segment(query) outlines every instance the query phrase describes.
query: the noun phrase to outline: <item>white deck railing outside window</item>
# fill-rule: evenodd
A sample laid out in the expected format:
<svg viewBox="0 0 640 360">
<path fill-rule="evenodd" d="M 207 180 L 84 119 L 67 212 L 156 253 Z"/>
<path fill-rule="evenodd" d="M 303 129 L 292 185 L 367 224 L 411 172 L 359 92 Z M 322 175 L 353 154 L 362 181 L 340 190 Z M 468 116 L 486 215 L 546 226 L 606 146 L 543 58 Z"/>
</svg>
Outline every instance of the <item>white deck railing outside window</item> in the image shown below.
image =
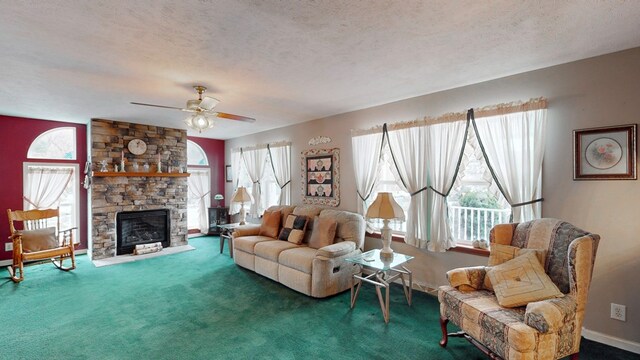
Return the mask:
<svg viewBox="0 0 640 360">
<path fill-rule="evenodd" d="M 510 215 L 510 209 L 495 209 L 477 208 L 454 206 L 449 206 L 449 221 L 451 228 L 453 238 L 457 241 L 465 241 L 469 242 L 480 239 L 489 240 L 489 231 L 497 224 L 508 223 Z"/>
</svg>

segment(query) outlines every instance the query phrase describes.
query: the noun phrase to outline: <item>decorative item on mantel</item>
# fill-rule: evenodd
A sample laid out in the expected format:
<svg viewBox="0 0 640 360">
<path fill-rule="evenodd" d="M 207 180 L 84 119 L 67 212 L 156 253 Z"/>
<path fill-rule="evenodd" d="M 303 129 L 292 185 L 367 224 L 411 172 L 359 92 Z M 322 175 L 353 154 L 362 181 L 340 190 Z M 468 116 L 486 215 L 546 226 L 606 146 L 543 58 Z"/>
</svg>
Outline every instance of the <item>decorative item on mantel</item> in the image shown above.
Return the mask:
<svg viewBox="0 0 640 360">
<path fill-rule="evenodd" d="M 162 167 L 161 158 L 161 154 L 158 154 L 157 157 L 157 173 L 162 173 Z"/>
<path fill-rule="evenodd" d="M 318 136 L 311 138 L 308 142 L 309 146 L 313 146 L 321 144 L 326 144 L 331 142 L 332 140 L 330 137 L 326 136 Z"/>
<path fill-rule="evenodd" d="M 236 191 L 232 197 L 231 202 L 237 203 L 241 203 L 240 214 L 240 220 L 239 225 L 246 225 L 246 212 L 244 207 L 244 203 L 247 202 L 251 203 L 252 201 L 251 195 L 247 191 L 245 187 L 240 186 Z"/>
<path fill-rule="evenodd" d="M 217 202 L 217 207 L 218 207 L 222 206 L 220 205 L 220 201 L 224 199 L 224 196 L 221 194 L 217 194 L 214 196 L 214 200 L 218 201 Z"/>
<path fill-rule="evenodd" d="M 101 165 L 100 172 L 108 172 L 107 165 L 107 160 L 101 160 L 100 165 Z"/>
<path fill-rule="evenodd" d="M 120 168 L 120 172 L 126 172 L 125 167 L 125 162 L 124 151 L 121 151 L 121 155 Z"/>
<path fill-rule="evenodd" d="M 383 246 L 380 252 L 380 258 L 393 258 L 393 251 L 390 246 L 391 242 L 391 230 L 389 227 L 389 220 L 394 219 L 405 220 L 404 211 L 389 192 L 380 192 L 374 202 L 369 207 L 366 214 L 366 218 L 372 218 L 383 219 L 383 227 L 381 231 Z"/>
</svg>

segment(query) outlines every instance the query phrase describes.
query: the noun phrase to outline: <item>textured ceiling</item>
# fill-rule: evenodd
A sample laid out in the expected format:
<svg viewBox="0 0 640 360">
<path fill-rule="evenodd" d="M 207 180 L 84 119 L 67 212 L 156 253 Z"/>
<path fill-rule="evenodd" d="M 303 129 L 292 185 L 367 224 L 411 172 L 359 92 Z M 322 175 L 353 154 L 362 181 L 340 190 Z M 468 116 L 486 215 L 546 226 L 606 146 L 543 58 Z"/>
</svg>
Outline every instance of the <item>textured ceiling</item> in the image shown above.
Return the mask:
<svg viewBox="0 0 640 360">
<path fill-rule="evenodd" d="M 207 94 L 222 100 L 216 110 L 257 118 L 253 125 L 221 119 L 216 127 L 201 135 L 208 137 L 226 139 L 500 77 L 629 48 L 640 46 L 640 1 L 520 1 L 504 0 L 482 1 L 383 1 L 301 1 L 271 0 L 167 1 L 147 0 L 125 1 L 28 1 L 0 0 L 0 114 L 87 123 L 91 117 L 183 128 L 183 112 L 129 105 L 133 101 L 180 107 L 195 95 L 191 85 L 200 84 L 210 87 Z"/>
</svg>

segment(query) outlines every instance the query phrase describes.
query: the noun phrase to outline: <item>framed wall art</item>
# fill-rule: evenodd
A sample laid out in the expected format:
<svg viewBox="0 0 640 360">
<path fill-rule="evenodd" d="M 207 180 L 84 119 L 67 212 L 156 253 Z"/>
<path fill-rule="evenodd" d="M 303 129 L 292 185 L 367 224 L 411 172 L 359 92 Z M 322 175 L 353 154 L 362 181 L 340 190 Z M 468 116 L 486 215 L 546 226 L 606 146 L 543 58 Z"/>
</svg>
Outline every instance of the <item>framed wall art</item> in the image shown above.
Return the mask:
<svg viewBox="0 0 640 360">
<path fill-rule="evenodd" d="M 574 130 L 574 180 L 637 180 L 636 167 L 636 144 L 637 124 Z"/>
<path fill-rule="evenodd" d="M 225 178 L 226 182 L 232 182 L 233 180 L 232 181 L 231 165 L 226 165 L 225 168 Z"/>
<path fill-rule="evenodd" d="M 339 149 L 336 148 L 332 149 L 316 149 L 306 150 L 302 152 L 301 161 L 302 170 L 301 174 L 302 192 L 302 200 L 304 204 L 326 205 L 335 207 L 339 205 L 340 200 L 339 181 L 340 183 L 339 153 Z"/>
</svg>

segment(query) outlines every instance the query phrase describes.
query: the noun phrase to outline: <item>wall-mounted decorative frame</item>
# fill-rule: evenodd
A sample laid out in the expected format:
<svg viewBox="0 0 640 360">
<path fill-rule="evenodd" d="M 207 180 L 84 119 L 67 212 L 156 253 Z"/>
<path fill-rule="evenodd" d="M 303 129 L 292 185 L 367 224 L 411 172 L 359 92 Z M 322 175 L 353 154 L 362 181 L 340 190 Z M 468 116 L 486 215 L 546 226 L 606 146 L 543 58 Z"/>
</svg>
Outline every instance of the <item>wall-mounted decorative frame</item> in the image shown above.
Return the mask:
<svg viewBox="0 0 640 360">
<path fill-rule="evenodd" d="M 302 170 L 301 174 L 302 192 L 302 200 L 304 204 L 325 205 L 337 207 L 340 202 L 340 195 L 339 184 L 340 180 L 339 153 L 339 148 L 332 149 L 314 149 L 302 151 L 301 155 L 301 164 Z"/>
<path fill-rule="evenodd" d="M 226 165 L 225 168 L 225 178 L 226 182 L 232 182 L 233 180 L 232 181 L 231 165 Z"/>
<path fill-rule="evenodd" d="M 636 167 L 636 146 L 637 124 L 574 130 L 574 180 L 637 180 Z"/>
</svg>

